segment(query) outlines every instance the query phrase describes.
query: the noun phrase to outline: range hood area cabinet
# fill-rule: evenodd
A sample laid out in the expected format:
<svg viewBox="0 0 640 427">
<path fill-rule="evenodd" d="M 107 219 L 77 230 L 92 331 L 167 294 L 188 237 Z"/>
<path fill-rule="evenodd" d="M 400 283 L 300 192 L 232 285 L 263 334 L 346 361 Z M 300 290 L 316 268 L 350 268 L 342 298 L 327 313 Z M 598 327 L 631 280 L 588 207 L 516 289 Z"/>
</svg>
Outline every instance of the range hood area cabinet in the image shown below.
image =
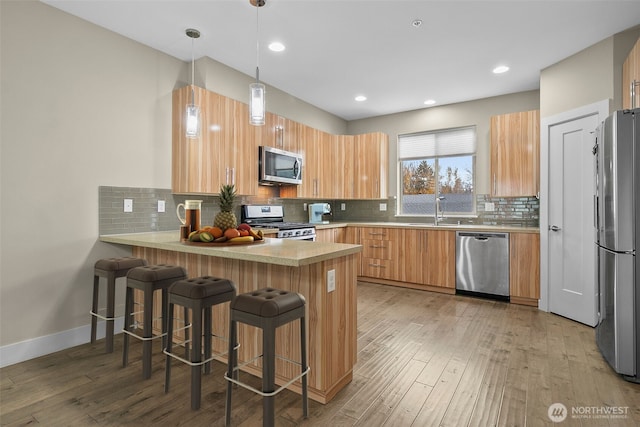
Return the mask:
<svg viewBox="0 0 640 427">
<path fill-rule="evenodd" d="M 539 173 L 540 117 L 539 110 L 528 111 L 492 116 L 490 124 L 491 180 L 491 195 L 495 197 L 524 197 L 537 196 L 539 192 Z"/>
<path fill-rule="evenodd" d="M 251 126 L 249 122 L 248 105 L 198 87 L 193 86 L 195 101 L 201 108 L 201 135 L 197 138 L 186 138 L 184 126 L 186 105 L 190 103 L 192 86 L 187 86 L 173 91 L 172 118 L 172 189 L 173 193 L 194 193 L 217 194 L 222 184 L 234 184 L 239 195 L 255 195 L 258 189 L 257 150 L 257 141 L 262 138 L 258 133 L 263 128 Z"/>
<path fill-rule="evenodd" d="M 388 155 L 388 135 L 378 132 L 359 135 L 332 135 L 300 124 L 299 136 L 300 152 L 304 157 L 302 185 L 291 187 L 281 187 L 280 198 L 323 198 L 346 199 L 383 199 L 387 197 Z"/>
</svg>

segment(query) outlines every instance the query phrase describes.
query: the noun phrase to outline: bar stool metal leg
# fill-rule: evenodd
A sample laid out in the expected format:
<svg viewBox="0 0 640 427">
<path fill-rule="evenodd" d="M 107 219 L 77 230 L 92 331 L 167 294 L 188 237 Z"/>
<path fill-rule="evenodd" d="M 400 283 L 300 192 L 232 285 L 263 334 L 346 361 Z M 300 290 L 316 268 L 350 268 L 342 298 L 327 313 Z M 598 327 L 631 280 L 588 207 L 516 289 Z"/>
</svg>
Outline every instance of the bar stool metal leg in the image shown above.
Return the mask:
<svg viewBox="0 0 640 427">
<path fill-rule="evenodd" d="M 262 372 L 263 378 L 262 393 L 273 393 L 275 390 L 275 327 L 270 319 L 265 319 L 262 331 L 263 335 L 263 367 Z M 275 423 L 275 395 L 268 395 L 263 397 L 263 427 L 273 427 Z"/>
<path fill-rule="evenodd" d="M 106 318 L 107 316 L 106 325 L 106 353 L 112 353 L 114 348 L 114 331 L 115 309 L 115 301 L 116 281 L 115 272 L 109 272 L 107 279 L 107 297 Z"/>
<path fill-rule="evenodd" d="M 308 369 L 308 364 L 306 350 L 306 337 L 305 320 L 305 316 L 300 317 L 300 326 L 301 348 L 301 372 L 303 408 L 303 416 L 305 419 L 308 418 L 308 401 L 307 380 L 307 376 L 305 373 Z"/>
<path fill-rule="evenodd" d="M 237 322 L 232 319 L 230 321 L 229 334 L 228 361 L 227 378 L 232 378 L 237 379 L 235 368 L 238 364 L 237 349 L 237 328 Z M 231 410 L 232 390 L 234 385 L 231 381 L 227 381 L 226 406 L 225 415 L 226 413 L 225 425 L 228 427 L 231 423 Z"/>
<path fill-rule="evenodd" d="M 99 283 L 100 277 L 94 273 L 93 295 L 92 302 L 92 313 L 98 313 L 99 293 Z M 91 343 L 94 343 L 96 341 L 97 331 L 97 316 L 93 315 L 91 317 Z"/>
</svg>

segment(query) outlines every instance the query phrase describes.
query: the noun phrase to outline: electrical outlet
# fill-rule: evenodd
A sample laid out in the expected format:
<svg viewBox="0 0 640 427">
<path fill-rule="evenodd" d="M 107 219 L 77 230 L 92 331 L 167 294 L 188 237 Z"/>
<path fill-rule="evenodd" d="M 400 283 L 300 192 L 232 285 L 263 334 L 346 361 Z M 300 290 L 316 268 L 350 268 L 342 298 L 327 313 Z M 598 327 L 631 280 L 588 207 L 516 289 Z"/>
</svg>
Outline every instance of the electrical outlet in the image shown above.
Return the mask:
<svg viewBox="0 0 640 427">
<path fill-rule="evenodd" d="M 335 283 L 335 269 L 334 269 L 327 271 L 327 292 L 331 292 L 335 291 L 336 284 Z"/>
<path fill-rule="evenodd" d="M 495 211 L 495 204 L 492 202 L 485 202 L 485 211 L 487 212 L 491 212 Z"/>
<path fill-rule="evenodd" d="M 124 199 L 124 204 L 123 202 L 124 208 L 124 212 L 133 212 L 133 199 Z"/>
<path fill-rule="evenodd" d="M 165 211 L 165 201 L 163 200 L 158 200 L 158 205 L 157 209 L 159 213 L 164 213 Z"/>
<path fill-rule="evenodd" d="M 386 211 L 387 209 L 387 204 L 385 203 L 380 203 L 379 208 L 380 211 Z"/>
<path fill-rule="evenodd" d="M 341 210 L 344 211 L 346 210 L 346 203 L 341 203 Z"/>
<path fill-rule="evenodd" d="M 307 203 L 303 203 L 303 210 L 306 211 L 307 211 Z"/>
</svg>

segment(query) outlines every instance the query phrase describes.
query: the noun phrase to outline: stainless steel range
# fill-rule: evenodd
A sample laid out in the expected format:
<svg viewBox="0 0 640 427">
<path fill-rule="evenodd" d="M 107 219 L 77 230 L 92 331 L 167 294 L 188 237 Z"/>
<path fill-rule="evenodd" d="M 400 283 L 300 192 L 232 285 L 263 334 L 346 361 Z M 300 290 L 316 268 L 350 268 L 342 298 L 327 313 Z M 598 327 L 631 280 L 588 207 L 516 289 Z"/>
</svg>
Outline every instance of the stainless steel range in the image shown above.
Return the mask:
<svg viewBox="0 0 640 427">
<path fill-rule="evenodd" d="M 279 238 L 314 241 L 316 237 L 315 225 L 307 223 L 300 223 L 284 222 L 284 213 L 282 205 L 242 205 L 241 210 L 241 221 L 248 224 L 253 228 L 274 228 L 278 229 L 276 237 Z"/>
</svg>

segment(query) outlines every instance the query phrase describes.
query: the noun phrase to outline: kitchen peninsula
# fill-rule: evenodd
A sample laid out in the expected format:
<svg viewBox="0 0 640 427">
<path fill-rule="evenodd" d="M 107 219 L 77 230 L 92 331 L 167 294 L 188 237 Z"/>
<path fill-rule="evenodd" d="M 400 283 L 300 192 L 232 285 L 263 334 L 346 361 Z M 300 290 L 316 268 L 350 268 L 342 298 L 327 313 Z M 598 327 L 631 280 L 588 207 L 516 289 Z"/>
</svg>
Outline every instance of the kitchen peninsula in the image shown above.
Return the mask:
<svg viewBox="0 0 640 427">
<path fill-rule="evenodd" d="M 309 372 L 309 397 L 321 403 L 328 403 L 352 378 L 352 371 L 356 361 L 357 255 L 363 248 L 359 245 L 265 238 L 264 243 L 215 247 L 179 242 L 178 231 L 101 235 L 100 241 L 131 246 L 133 256 L 143 258 L 152 264 L 166 263 L 185 267 L 190 277 L 209 275 L 234 280 L 239 293 L 249 292 L 266 286 L 301 293 L 306 298 L 307 312 Z M 291 360 L 299 360 L 299 338 L 297 321 L 277 328 L 277 354 Z M 239 333 L 240 346 L 238 359 L 242 362 L 260 354 L 260 337 L 256 329 L 241 326 Z M 228 305 L 214 306 L 213 333 L 220 336 L 228 336 Z M 283 360 L 276 360 L 276 382 L 282 384 L 299 373 L 299 367 Z M 328 292 L 326 275 L 333 270 L 335 275 L 335 290 Z M 258 364 L 250 364 L 245 367 L 248 372 L 260 376 Z M 226 343 L 214 343 L 216 352 L 223 350 Z M 298 382 L 289 388 L 299 392 Z"/>
</svg>

